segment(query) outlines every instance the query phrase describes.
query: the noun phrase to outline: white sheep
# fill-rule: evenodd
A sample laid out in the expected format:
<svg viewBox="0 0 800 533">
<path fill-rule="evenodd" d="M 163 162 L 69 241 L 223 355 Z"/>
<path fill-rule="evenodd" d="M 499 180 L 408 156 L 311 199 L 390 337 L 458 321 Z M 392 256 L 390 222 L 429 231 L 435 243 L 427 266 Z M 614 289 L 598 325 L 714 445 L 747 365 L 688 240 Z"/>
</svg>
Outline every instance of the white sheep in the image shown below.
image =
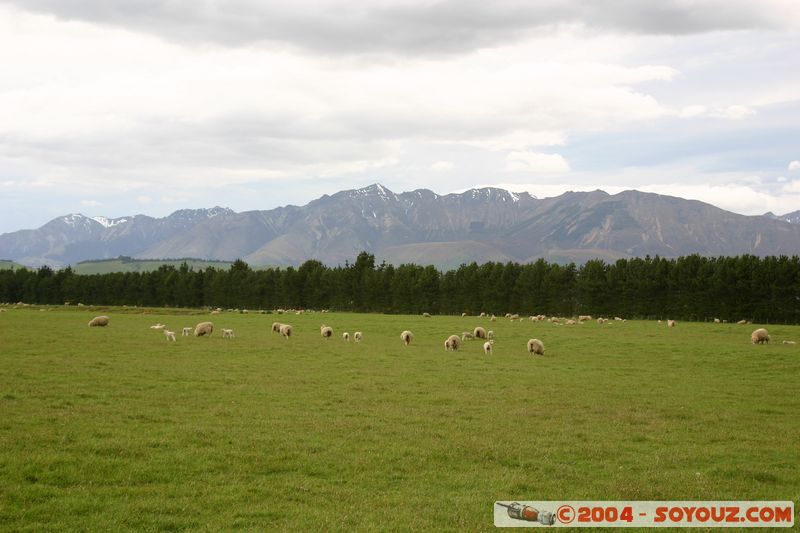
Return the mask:
<svg viewBox="0 0 800 533">
<path fill-rule="evenodd" d="M 222 329 L 222 338 L 234 338 L 234 333 L 233 329 Z"/>
<path fill-rule="evenodd" d="M 493 347 L 494 341 L 492 340 L 488 340 L 490 341 L 485 342 L 483 346 L 484 352 L 487 355 L 492 355 L 493 351 Z"/>
<path fill-rule="evenodd" d="M 331 338 L 333 334 L 333 329 L 330 327 L 323 324 L 320 329 L 321 335 L 321 336 L 327 340 Z"/>
<path fill-rule="evenodd" d="M 489 330 L 486 334 L 486 338 L 490 340 L 493 339 L 494 339 L 495 334 L 493 330 Z"/>
<path fill-rule="evenodd" d="M 483 327 L 479 326 L 478 326 L 474 328 L 473 333 L 474 338 L 479 339 L 486 339 L 486 331 Z"/>
<path fill-rule="evenodd" d="M 190 336 L 192 329 L 191 327 L 183 327 L 182 330 L 182 336 Z"/>
<path fill-rule="evenodd" d="M 276 333 L 280 333 L 280 327 L 284 324 L 277 322 L 273 322 L 271 328 L 272 328 L 272 332 Z"/>
<path fill-rule="evenodd" d="M 109 322 L 109 316 L 95 316 L 88 324 L 89 327 L 104 327 L 108 326 Z"/>
<path fill-rule="evenodd" d="M 409 345 L 413 339 L 413 334 L 410 330 L 405 330 L 401 333 L 400 337 L 402 341 L 403 341 L 405 346 Z"/>
<path fill-rule="evenodd" d="M 458 351 L 461 342 L 460 338 L 456 335 L 450 335 L 445 342 L 445 351 Z"/>
<path fill-rule="evenodd" d="M 467 315 L 467 313 L 466 312 L 462 312 L 461 316 L 464 317 L 468 316 Z"/>
<path fill-rule="evenodd" d="M 361 342 L 363 338 L 363 334 L 361 331 L 357 331 L 355 332 L 354 333 L 354 342 Z"/>
<path fill-rule="evenodd" d="M 194 331 L 194 336 L 198 337 L 206 335 L 211 335 L 213 331 L 213 322 L 202 322 L 197 324 Z"/>
<path fill-rule="evenodd" d="M 496 317 L 493 313 L 490 318 L 491 323 L 496 321 Z"/>
<path fill-rule="evenodd" d="M 671 319 L 668 319 L 667 322 L 667 326 L 670 328 L 672 328 L 676 326 L 676 321 Z"/>
<path fill-rule="evenodd" d="M 718 318 L 714 318 L 714 320 L 713 320 L 715 324 L 719 324 L 720 323 L 720 319 Z"/>
<path fill-rule="evenodd" d="M 745 325 L 749 323 L 750 322 L 744 319 L 743 319 L 739 321 L 736 323 L 739 325 Z"/>
<path fill-rule="evenodd" d="M 163 332 L 167 341 L 171 340 L 174 342 L 176 341 L 175 332 L 164 329 Z"/>
<path fill-rule="evenodd" d="M 342 340 L 346 342 L 349 342 L 349 333 L 347 332 L 343 332 L 342 335 Z"/>
<path fill-rule="evenodd" d="M 281 324 L 279 329 L 280 333 L 284 338 L 288 339 L 291 337 L 293 329 L 292 326 L 285 324 Z"/>
<path fill-rule="evenodd" d="M 475 339 L 474 338 L 473 334 L 469 332 L 465 331 L 463 331 L 461 337 L 462 341 L 471 340 Z"/>
<path fill-rule="evenodd" d="M 782 344 L 789 345 L 795 345 L 796 343 L 796 341 L 790 340 L 784 340 L 783 339 Z"/>
<path fill-rule="evenodd" d="M 162 324 L 159 322 L 154 325 L 150 326 L 150 329 L 159 330 L 163 330 L 166 326 L 163 324 Z"/>
<path fill-rule="evenodd" d="M 538 339 L 530 339 L 527 343 L 527 351 L 532 354 L 544 355 L 544 346 L 542 342 Z"/>
<path fill-rule="evenodd" d="M 431 314 L 427 312 L 423 312 L 422 315 L 423 317 L 427 318 L 431 318 Z"/>
<path fill-rule="evenodd" d="M 766 329 L 760 328 L 753 331 L 751 335 L 751 340 L 752 344 L 762 344 L 770 342 L 771 338 Z"/>
</svg>

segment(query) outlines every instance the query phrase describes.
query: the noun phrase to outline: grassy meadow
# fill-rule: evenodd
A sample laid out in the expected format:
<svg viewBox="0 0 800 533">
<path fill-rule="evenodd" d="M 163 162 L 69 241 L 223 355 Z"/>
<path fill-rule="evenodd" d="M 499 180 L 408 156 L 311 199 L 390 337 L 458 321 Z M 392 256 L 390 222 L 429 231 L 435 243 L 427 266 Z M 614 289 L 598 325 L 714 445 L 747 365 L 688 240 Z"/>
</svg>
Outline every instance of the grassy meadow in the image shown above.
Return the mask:
<svg viewBox="0 0 800 533">
<path fill-rule="evenodd" d="M 178 268 L 185 263 L 190 267 L 196 270 L 202 270 L 212 267 L 216 269 L 228 270 L 233 262 L 221 261 L 209 261 L 198 259 L 151 260 L 145 259 L 127 259 L 115 258 L 117 259 L 97 260 L 79 262 L 72 266 L 73 272 L 81 275 L 135 272 L 149 272 L 157 270 L 162 266 L 171 266 Z"/>
<path fill-rule="evenodd" d="M 208 313 L 158 309 L 9 307 L 0 314 L 0 531 L 215 531 L 232 529 L 313 531 L 394 530 L 490 530 L 495 500 L 800 500 L 800 345 L 781 345 L 781 339 L 800 340 L 799 326 L 768 326 L 774 343 L 755 347 L 748 338 L 755 325 L 680 323 L 674 329 L 650 320 L 568 326 L 466 317 L 421 317 L 338 313 L 297 315 Z M 444 338 L 481 325 L 496 332 L 494 355 L 484 356 L 481 341 L 466 342 L 458 353 L 444 352 Z M 211 338 L 180 337 L 181 328 L 211 319 L 217 328 Z M 294 337 L 288 341 L 269 331 L 273 320 L 294 325 Z M 545 342 L 545 357 L 528 356 L 524 343 L 533 336 Z M 179 335 L 174 344 L 148 326 L 161 321 Z M 87 328 L 88 320 L 99 313 L 111 316 L 109 328 Z M 341 331 L 364 331 L 363 343 L 342 342 Z M 322 322 L 335 328 L 335 338 L 326 342 L 318 333 Z M 414 331 L 414 342 L 405 348 L 398 337 L 403 328 Z M 234 328 L 235 339 L 221 339 L 220 328 Z"/>
</svg>

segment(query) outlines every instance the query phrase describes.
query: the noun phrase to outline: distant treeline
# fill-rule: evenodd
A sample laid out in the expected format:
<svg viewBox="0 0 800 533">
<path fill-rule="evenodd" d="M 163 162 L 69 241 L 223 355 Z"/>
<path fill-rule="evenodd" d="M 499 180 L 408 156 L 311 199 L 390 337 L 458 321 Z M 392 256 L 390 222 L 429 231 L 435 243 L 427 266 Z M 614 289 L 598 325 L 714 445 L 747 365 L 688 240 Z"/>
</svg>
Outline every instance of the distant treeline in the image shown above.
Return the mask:
<svg viewBox="0 0 800 533">
<path fill-rule="evenodd" d="M 542 260 L 527 264 L 509 263 L 466 264 L 443 273 L 432 266 L 375 264 L 374 255 L 363 252 L 351 263 L 331 268 L 313 259 L 297 267 L 254 270 L 239 259 L 227 270 L 210 268 L 195 270 L 186 264 L 176 267 L 165 264 L 156 271 L 79 275 L 68 269 L 0 270 L 0 301 L 51 304 L 74 303 L 112 305 L 245 308 L 250 309 L 307 308 L 365 312 L 402 313 L 476 314 L 483 312 L 501 315 L 509 312 L 522 314 L 618 316 L 629 318 L 671 318 L 687 320 L 722 319 L 732 321 L 747 319 L 759 322 L 800 323 L 800 257 L 763 257 L 749 256 L 709 258 L 695 255 L 672 259 L 654 257 L 622 259 L 610 264 L 594 259 L 580 266 L 552 264 Z"/>
</svg>

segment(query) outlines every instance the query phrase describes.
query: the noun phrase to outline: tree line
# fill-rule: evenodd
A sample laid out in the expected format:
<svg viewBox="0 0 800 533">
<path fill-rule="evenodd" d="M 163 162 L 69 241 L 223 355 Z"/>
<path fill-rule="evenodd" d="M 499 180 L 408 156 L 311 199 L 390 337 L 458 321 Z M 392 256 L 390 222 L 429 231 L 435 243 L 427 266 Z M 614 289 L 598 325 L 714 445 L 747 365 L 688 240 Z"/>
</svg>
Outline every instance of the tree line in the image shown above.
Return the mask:
<svg viewBox="0 0 800 533">
<path fill-rule="evenodd" d="M 415 314 L 425 312 L 444 314 L 512 313 L 569 316 L 580 314 L 634 318 L 671 318 L 685 320 L 707 320 L 715 318 L 731 321 L 746 319 L 764 323 L 800 323 L 800 260 L 797 256 L 761 257 L 749 255 L 733 257 L 705 257 L 696 255 L 674 258 L 653 257 L 622 259 L 612 263 L 593 259 L 582 265 L 549 263 L 542 259 L 528 264 L 491 262 L 464 264 L 453 270 L 441 271 L 432 266 L 376 264 L 374 256 L 363 251 L 354 261 L 332 268 L 312 259 L 297 267 L 253 269 L 239 259 L 228 269 L 162 266 L 155 271 L 85 275 L 76 274 L 69 268 L 57 271 L 47 267 L 0 271 L 0 301 L 46 304 L 80 303 L 84 304 L 265 309 L 284 308 Z"/>
</svg>

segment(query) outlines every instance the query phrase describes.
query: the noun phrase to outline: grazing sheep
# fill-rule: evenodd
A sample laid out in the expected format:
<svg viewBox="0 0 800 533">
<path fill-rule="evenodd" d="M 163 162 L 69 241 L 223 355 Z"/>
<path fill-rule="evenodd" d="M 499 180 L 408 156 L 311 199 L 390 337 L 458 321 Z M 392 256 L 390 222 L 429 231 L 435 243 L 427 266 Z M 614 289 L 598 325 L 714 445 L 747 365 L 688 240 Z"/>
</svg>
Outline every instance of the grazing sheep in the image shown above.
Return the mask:
<svg viewBox="0 0 800 533">
<path fill-rule="evenodd" d="M 422 315 L 423 317 L 427 318 L 431 318 L 431 314 L 427 312 L 423 312 Z"/>
<path fill-rule="evenodd" d="M 485 312 L 481 312 L 480 315 L 480 317 L 486 317 L 486 313 Z"/>
<path fill-rule="evenodd" d="M 175 332 L 164 329 L 163 332 L 167 341 L 171 340 L 174 342 L 176 341 Z"/>
<path fill-rule="evenodd" d="M 491 323 L 496 321 L 496 317 L 493 313 L 490 318 Z"/>
<path fill-rule="evenodd" d="M 271 328 L 273 333 L 280 333 L 280 327 L 284 324 L 282 324 L 278 322 L 273 322 Z"/>
<path fill-rule="evenodd" d="M 222 329 L 222 338 L 234 338 L 234 333 L 233 329 Z"/>
<path fill-rule="evenodd" d="M 485 342 L 483 346 L 484 352 L 487 355 L 492 355 L 493 351 L 493 347 L 494 341 L 492 340 L 488 340 L 490 341 Z"/>
<path fill-rule="evenodd" d="M 292 326 L 285 324 L 281 324 L 279 330 L 280 333 L 284 338 L 288 339 L 291 337 L 293 329 Z"/>
<path fill-rule="evenodd" d="M 715 324 L 719 324 L 720 323 L 720 319 L 718 318 L 714 318 L 714 320 L 713 320 Z"/>
<path fill-rule="evenodd" d="M 760 328 L 752 332 L 751 336 L 751 340 L 752 344 L 762 344 L 770 342 L 771 338 L 766 329 Z"/>
<path fill-rule="evenodd" d="M 542 342 L 538 339 L 530 339 L 527 343 L 527 351 L 532 354 L 544 355 L 544 346 Z"/>
<path fill-rule="evenodd" d="M 333 334 L 333 330 L 331 327 L 323 325 L 320 329 L 321 335 L 321 336 L 327 340 L 331 338 Z"/>
<path fill-rule="evenodd" d="M 89 327 L 104 327 L 108 326 L 109 322 L 109 316 L 95 316 L 88 324 Z"/>
<path fill-rule="evenodd" d="M 782 344 L 788 345 L 792 345 L 796 344 L 796 341 L 788 340 L 784 340 L 783 339 Z"/>
<path fill-rule="evenodd" d="M 614 317 L 614 320 L 617 321 L 622 321 L 624 320 L 620 317 Z"/>
<path fill-rule="evenodd" d="M 466 312 L 462 312 L 461 316 L 464 317 L 468 316 L 467 315 L 467 313 Z"/>
<path fill-rule="evenodd" d="M 346 342 L 349 342 L 349 333 L 347 332 L 343 332 L 342 335 L 342 340 Z"/>
<path fill-rule="evenodd" d="M 486 338 L 491 340 L 492 338 L 493 340 L 495 335 L 493 330 L 489 330 L 488 332 L 487 330 Z"/>
<path fill-rule="evenodd" d="M 213 322 L 202 322 L 197 324 L 194 331 L 194 336 L 199 337 L 206 335 L 211 335 L 213 331 Z"/>
<path fill-rule="evenodd" d="M 462 341 L 471 340 L 473 340 L 474 339 L 474 335 L 472 333 L 465 331 L 461 334 Z"/>
<path fill-rule="evenodd" d="M 412 332 L 408 330 L 404 330 L 401 334 L 400 337 L 402 341 L 403 341 L 405 346 L 409 345 L 412 340 L 413 340 L 413 336 Z"/>
<path fill-rule="evenodd" d="M 571 319 L 569 319 L 565 321 L 565 325 L 574 325 L 576 324 L 575 320 Z"/>
<path fill-rule="evenodd" d="M 738 325 L 745 325 L 749 323 L 749 321 L 743 319 L 737 322 Z"/>
<path fill-rule="evenodd" d="M 456 335 L 451 335 L 446 339 L 445 343 L 445 347 L 446 351 L 458 351 L 460 344 L 460 338 Z"/>
<path fill-rule="evenodd" d="M 183 327 L 182 330 L 182 336 L 190 336 L 192 329 L 191 327 Z"/>
<path fill-rule="evenodd" d="M 486 330 L 482 327 L 479 326 L 474 328 L 473 334 L 474 338 L 479 339 L 486 339 Z"/>
<path fill-rule="evenodd" d="M 581 322 L 589 320 L 591 320 L 594 318 L 590 315 L 579 315 L 578 320 Z"/>
<path fill-rule="evenodd" d="M 600 316 L 597 320 L 598 325 L 599 324 L 603 324 L 608 322 L 608 319 L 601 317 Z"/>
<path fill-rule="evenodd" d="M 157 324 L 150 326 L 150 329 L 158 330 L 162 330 L 166 327 L 164 324 L 158 323 Z"/>
<path fill-rule="evenodd" d="M 219 310 L 215 309 L 210 312 L 211 315 L 219 315 L 221 312 L 221 310 Z"/>
<path fill-rule="evenodd" d="M 512 316 L 511 313 L 507 313 L 503 316 L 506 318 L 510 318 Z"/>
<path fill-rule="evenodd" d="M 668 319 L 667 322 L 667 326 L 670 328 L 675 327 L 676 323 L 676 321 L 671 319 Z"/>
<path fill-rule="evenodd" d="M 361 331 L 357 331 L 355 332 L 354 333 L 354 342 L 361 342 L 363 338 L 363 334 Z"/>
</svg>

